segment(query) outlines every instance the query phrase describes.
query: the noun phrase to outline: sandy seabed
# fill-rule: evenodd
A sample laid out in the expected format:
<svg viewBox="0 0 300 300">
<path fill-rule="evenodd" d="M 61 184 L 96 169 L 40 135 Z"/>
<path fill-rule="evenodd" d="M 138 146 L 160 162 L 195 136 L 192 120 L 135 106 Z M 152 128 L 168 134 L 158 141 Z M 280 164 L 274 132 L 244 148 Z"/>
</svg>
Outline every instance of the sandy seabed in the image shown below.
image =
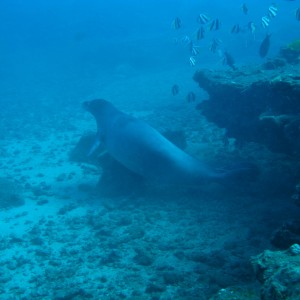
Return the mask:
<svg viewBox="0 0 300 300">
<path fill-rule="evenodd" d="M 94 188 L 102 171 L 91 164 L 70 162 L 69 154 L 84 133 L 95 131 L 96 125 L 92 117 L 81 109 L 80 103 L 85 100 L 100 97 L 111 101 L 121 109 L 148 122 L 162 132 L 166 130 L 184 130 L 187 138 L 187 152 L 198 157 L 210 159 L 222 152 L 222 130 L 207 122 L 194 107 L 196 103 L 187 103 L 186 96 L 189 91 L 195 91 L 198 101 L 204 100 L 206 96 L 191 79 L 193 73 L 190 69 L 177 71 L 169 70 L 141 74 L 125 65 L 116 69 L 108 78 L 101 74 L 90 83 L 95 88 L 78 94 L 74 91 L 63 96 L 67 101 L 59 101 L 60 95 L 50 99 L 40 91 L 37 105 L 22 103 L 9 106 L 6 111 L 1 112 L 2 128 L 0 144 L 1 160 L 0 164 L 2 176 L 15 183 L 24 204 L 16 207 L 5 207 L 0 211 L 1 223 L 0 264 L 0 299 L 208 299 L 223 289 L 231 289 L 242 299 L 257 299 L 259 294 L 249 259 L 270 246 L 269 239 L 273 228 L 285 218 L 290 208 L 289 204 L 275 206 L 279 199 L 264 199 L 250 194 L 232 193 L 217 186 L 204 187 L 202 192 L 177 194 L 170 191 L 149 189 L 144 196 L 134 195 L 112 199 L 95 192 Z M 173 83 L 180 84 L 180 93 L 174 97 L 170 94 Z M 74 85 L 78 92 L 85 82 L 78 82 Z"/>
</svg>

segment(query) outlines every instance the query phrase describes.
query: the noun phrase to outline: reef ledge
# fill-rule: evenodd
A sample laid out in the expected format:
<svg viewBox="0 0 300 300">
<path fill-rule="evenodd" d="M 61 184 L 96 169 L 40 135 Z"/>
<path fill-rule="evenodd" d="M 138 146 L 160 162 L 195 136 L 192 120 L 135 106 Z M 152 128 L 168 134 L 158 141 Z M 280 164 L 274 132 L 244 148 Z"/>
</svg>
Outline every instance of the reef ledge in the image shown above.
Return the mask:
<svg viewBox="0 0 300 300">
<path fill-rule="evenodd" d="M 271 151 L 276 152 L 285 153 L 291 155 L 299 153 L 300 145 L 300 63 L 291 64 L 280 57 L 278 57 L 262 65 L 256 66 L 247 66 L 234 70 L 210 70 L 206 69 L 196 71 L 193 78 L 209 95 L 209 99 L 199 103 L 197 107 L 208 120 L 217 124 L 219 127 L 226 128 L 228 136 L 236 138 L 237 142 L 257 142 L 266 145 Z"/>
</svg>

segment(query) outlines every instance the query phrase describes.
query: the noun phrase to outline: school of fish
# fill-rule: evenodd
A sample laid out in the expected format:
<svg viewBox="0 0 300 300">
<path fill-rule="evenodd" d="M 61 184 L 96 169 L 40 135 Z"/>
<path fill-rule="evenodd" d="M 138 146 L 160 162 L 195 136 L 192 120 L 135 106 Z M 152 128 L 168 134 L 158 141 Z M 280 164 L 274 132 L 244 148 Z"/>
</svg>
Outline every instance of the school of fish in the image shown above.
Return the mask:
<svg viewBox="0 0 300 300">
<path fill-rule="evenodd" d="M 175 40 L 177 44 L 181 44 L 188 49 L 189 53 L 188 61 L 191 66 L 196 66 L 201 48 L 201 42 L 205 37 L 210 35 L 213 36 L 209 49 L 213 53 L 218 53 L 222 58 L 223 64 L 229 66 L 232 70 L 236 70 L 235 62 L 231 54 L 224 48 L 222 40 L 215 35 L 222 29 L 222 23 L 220 19 L 215 17 L 213 18 L 206 13 L 200 12 L 195 21 L 195 31 L 189 35 L 182 36 L 178 35 Z M 266 31 L 265 37 L 261 42 L 257 53 L 261 58 L 265 58 L 268 54 L 271 44 L 271 34 L 268 28 L 278 14 L 278 8 L 275 3 L 271 3 L 266 9 L 264 14 L 261 19 L 255 22 L 251 20 L 242 25 L 238 23 L 233 24 L 229 32 L 234 35 L 242 33 L 248 33 L 254 40 L 257 27 L 260 24 L 262 30 Z M 172 23 L 172 27 L 179 33 L 184 24 L 179 17 L 175 17 Z M 240 8 L 242 13 L 248 18 L 249 14 L 248 3 L 243 3 Z M 295 12 L 295 17 L 296 21 L 300 21 L 300 8 L 297 8 Z M 296 1 L 294 0 L 283 0 L 286 1 Z"/>
</svg>

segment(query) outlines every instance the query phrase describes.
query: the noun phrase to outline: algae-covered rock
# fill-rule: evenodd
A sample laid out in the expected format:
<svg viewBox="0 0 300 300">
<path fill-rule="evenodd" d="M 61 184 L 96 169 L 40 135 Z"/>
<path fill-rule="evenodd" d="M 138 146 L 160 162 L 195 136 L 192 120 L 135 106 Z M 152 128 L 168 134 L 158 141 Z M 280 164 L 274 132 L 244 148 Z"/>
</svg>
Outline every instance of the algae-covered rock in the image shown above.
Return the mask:
<svg viewBox="0 0 300 300">
<path fill-rule="evenodd" d="M 257 256 L 252 258 L 252 264 L 258 281 L 263 284 L 261 291 L 261 299 L 268 300 L 300 300 L 300 256 L 299 245 L 293 245 L 288 250 L 282 251 L 271 251 L 267 250 Z"/>
<path fill-rule="evenodd" d="M 280 49 L 279 56 L 285 59 L 288 63 L 293 64 L 298 64 L 300 61 L 300 40 L 298 39 L 295 40 L 287 45 L 286 47 L 283 47 Z"/>
<path fill-rule="evenodd" d="M 292 42 L 288 44 L 287 48 L 293 51 L 299 51 L 300 53 L 300 40 L 298 39 L 297 39 Z"/>
</svg>

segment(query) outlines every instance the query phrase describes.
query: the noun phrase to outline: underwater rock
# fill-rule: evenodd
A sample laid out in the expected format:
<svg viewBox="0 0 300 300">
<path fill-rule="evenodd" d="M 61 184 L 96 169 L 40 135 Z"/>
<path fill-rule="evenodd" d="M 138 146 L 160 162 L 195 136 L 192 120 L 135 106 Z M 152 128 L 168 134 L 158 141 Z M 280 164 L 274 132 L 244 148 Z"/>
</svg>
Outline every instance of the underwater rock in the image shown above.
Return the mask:
<svg viewBox="0 0 300 300">
<path fill-rule="evenodd" d="M 249 289 L 251 288 L 231 287 L 226 287 L 228 288 L 223 288 L 218 291 L 218 293 L 208 299 L 211 300 L 232 300 L 236 299 L 243 300 L 257 300 L 257 296 L 254 290 Z"/>
<path fill-rule="evenodd" d="M 161 275 L 163 275 L 164 283 L 167 285 L 178 285 L 182 282 L 184 281 L 184 275 L 181 273 L 174 271 L 167 271 L 169 272 L 165 272 Z"/>
<path fill-rule="evenodd" d="M 285 222 L 281 227 L 274 232 L 272 237 L 271 239 L 271 243 L 276 247 L 280 249 L 284 250 L 295 244 L 295 243 L 300 244 L 300 222 L 298 221 L 288 221 L 290 222 Z"/>
<path fill-rule="evenodd" d="M 58 300 L 64 300 L 81 299 L 92 299 L 93 297 L 93 295 L 85 291 L 84 289 L 80 288 L 74 288 L 70 291 L 60 291 L 56 292 L 55 298 L 53 299 Z"/>
<path fill-rule="evenodd" d="M 298 182 L 295 187 L 293 194 L 292 193 L 291 198 L 295 204 L 295 205 L 300 206 L 300 183 Z"/>
<path fill-rule="evenodd" d="M 6 178 L 2 177 L 0 177 L 0 208 L 4 209 L 8 209 L 14 207 L 21 206 L 24 204 L 24 200 L 22 198 L 20 194 L 20 188 L 17 184 L 10 180 Z"/>
<path fill-rule="evenodd" d="M 138 265 L 143 266 L 149 266 L 153 264 L 154 260 L 150 255 L 143 250 L 141 249 L 135 249 L 136 254 L 133 258 L 134 262 Z"/>
<path fill-rule="evenodd" d="M 97 160 L 95 159 L 99 154 L 96 150 L 94 154 L 89 157 L 88 155 L 89 151 L 91 148 L 96 139 L 96 134 L 90 133 L 82 136 L 76 145 L 71 151 L 69 155 L 69 159 L 72 161 L 77 162 L 84 162 L 97 163 Z"/>
<path fill-rule="evenodd" d="M 150 294 L 161 293 L 165 291 L 166 290 L 166 286 L 161 284 L 153 283 L 152 282 L 148 284 L 145 290 L 145 293 Z"/>
<path fill-rule="evenodd" d="M 290 65 L 281 66 L 281 60 L 278 58 L 272 62 L 267 62 L 277 69 L 263 70 L 259 67 L 246 67 L 233 71 L 222 71 L 202 70 L 195 73 L 193 78 L 199 85 L 203 89 L 209 94 L 209 100 L 203 101 L 196 106 L 208 120 L 215 123 L 222 128 L 226 128 L 228 136 L 236 139 L 237 143 L 250 142 L 254 142 L 262 144 L 268 147 L 271 151 L 293 155 L 299 153 L 300 147 L 300 132 L 299 128 L 300 120 L 300 108 L 299 104 L 300 94 L 300 69 Z"/>
<path fill-rule="evenodd" d="M 77 208 L 78 208 L 78 205 L 75 203 L 72 203 L 68 204 L 60 208 L 58 212 L 58 215 L 64 215 Z"/>
<path fill-rule="evenodd" d="M 274 70 L 278 68 L 283 67 L 286 65 L 286 61 L 284 59 L 280 58 L 276 58 L 274 59 L 269 59 L 266 63 L 262 64 L 262 69 L 265 70 Z"/>
<path fill-rule="evenodd" d="M 38 184 L 34 186 L 31 186 L 30 188 L 34 196 L 38 197 L 43 196 L 51 196 L 52 194 L 51 190 L 51 186 L 44 181 L 43 181 Z"/>
<path fill-rule="evenodd" d="M 49 200 L 44 198 L 40 198 L 42 199 L 38 199 L 36 203 L 39 207 L 40 206 L 45 205 L 49 203 Z"/>
<path fill-rule="evenodd" d="M 280 49 L 279 56 L 286 60 L 289 64 L 296 64 L 300 63 L 300 40 L 296 40 L 288 45 L 287 47 L 284 47 Z"/>
<path fill-rule="evenodd" d="M 118 262 L 119 262 L 121 258 L 117 251 L 113 250 L 110 251 L 104 255 L 101 259 L 101 264 L 104 265 L 113 265 Z"/>
<path fill-rule="evenodd" d="M 261 299 L 268 300 L 280 300 L 284 299 L 295 300 L 300 299 L 300 255 L 295 255 L 293 249 L 295 248 L 299 249 L 299 245 L 291 247 L 295 247 L 284 251 L 275 251 L 275 252 L 267 250 L 251 259 L 252 264 L 258 281 L 263 285 L 261 291 Z"/>
<path fill-rule="evenodd" d="M 290 253 L 293 255 L 300 255 L 300 245 L 298 244 L 293 244 L 289 249 Z"/>
</svg>

